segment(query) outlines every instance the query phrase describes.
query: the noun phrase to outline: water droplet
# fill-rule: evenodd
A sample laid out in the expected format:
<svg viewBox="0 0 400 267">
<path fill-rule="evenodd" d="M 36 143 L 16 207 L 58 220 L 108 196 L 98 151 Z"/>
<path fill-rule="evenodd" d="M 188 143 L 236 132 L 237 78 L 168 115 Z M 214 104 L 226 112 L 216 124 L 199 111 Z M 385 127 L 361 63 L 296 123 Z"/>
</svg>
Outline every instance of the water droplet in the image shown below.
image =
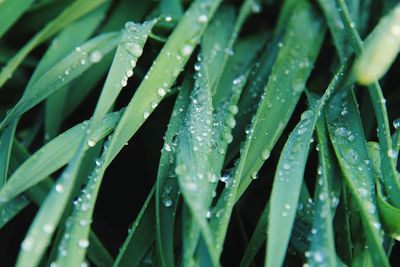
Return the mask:
<svg viewBox="0 0 400 267">
<path fill-rule="evenodd" d="M 154 109 L 158 106 L 158 102 L 157 101 L 153 101 L 151 104 L 151 108 Z"/>
<path fill-rule="evenodd" d="M 160 88 L 157 90 L 157 94 L 161 97 L 164 97 L 166 94 L 166 90 L 164 88 Z"/>
<path fill-rule="evenodd" d="M 86 239 L 82 239 L 78 241 L 78 244 L 80 248 L 87 248 L 89 245 L 89 241 Z"/>
<path fill-rule="evenodd" d="M 61 184 L 56 184 L 55 188 L 56 192 L 60 193 L 64 192 L 64 188 L 63 187 Z"/>
<path fill-rule="evenodd" d="M 132 77 L 133 75 L 133 70 L 130 70 L 130 69 L 126 71 L 126 76 L 128 77 Z"/>
<path fill-rule="evenodd" d="M 130 64 L 132 68 L 135 68 L 136 64 L 136 61 L 132 59 L 131 61 L 130 59 Z"/>
<path fill-rule="evenodd" d="M 238 112 L 238 107 L 236 105 L 233 105 L 229 106 L 229 112 L 234 115 L 236 115 Z"/>
<path fill-rule="evenodd" d="M 145 111 L 143 115 L 143 118 L 146 119 L 149 117 L 150 113 L 147 111 Z"/>
<path fill-rule="evenodd" d="M 236 120 L 232 117 L 228 117 L 226 120 L 226 124 L 229 128 L 233 129 L 236 125 Z"/>
<path fill-rule="evenodd" d="M 166 16 L 165 19 L 166 22 L 171 22 L 173 18 L 170 16 Z"/>
<path fill-rule="evenodd" d="M 286 204 L 284 205 L 285 209 L 290 210 L 291 208 L 292 207 L 288 204 Z"/>
<path fill-rule="evenodd" d="M 393 121 L 393 125 L 395 129 L 399 129 L 400 127 L 400 118 L 398 118 Z"/>
<path fill-rule="evenodd" d="M 125 23 L 125 28 L 128 32 L 132 32 L 131 33 L 136 31 L 137 29 L 137 28 L 136 24 L 132 21 L 129 21 Z"/>
<path fill-rule="evenodd" d="M 198 22 L 202 23 L 206 23 L 208 20 L 208 16 L 205 14 L 203 14 L 198 17 Z"/>
<path fill-rule="evenodd" d="M 291 165 L 287 163 L 284 163 L 282 166 L 283 169 L 285 170 L 289 170 L 291 167 Z"/>
<path fill-rule="evenodd" d="M 390 158 L 395 159 L 397 157 L 398 153 L 399 152 L 397 152 L 393 149 L 388 149 L 387 154 Z"/>
<path fill-rule="evenodd" d="M 94 147 L 96 145 L 96 141 L 92 139 L 89 139 L 87 144 L 88 144 L 89 147 Z"/>
<path fill-rule="evenodd" d="M 125 49 L 135 57 L 140 57 L 142 55 L 143 51 L 142 47 L 139 45 L 135 43 L 125 43 L 124 45 Z"/>
<path fill-rule="evenodd" d="M 212 212 L 211 211 L 207 211 L 206 218 L 209 219 L 212 217 Z"/>
<path fill-rule="evenodd" d="M 262 151 L 261 156 L 262 160 L 267 160 L 270 156 L 270 150 L 266 149 Z"/>
<path fill-rule="evenodd" d="M 42 229 L 43 229 L 44 232 L 49 234 L 53 232 L 54 230 L 54 226 L 51 224 L 44 224 Z"/>
<path fill-rule="evenodd" d="M 261 7 L 259 3 L 255 1 L 254 1 L 251 6 L 251 8 L 252 12 L 256 13 L 260 13 L 261 11 Z"/>
<path fill-rule="evenodd" d="M 100 62 L 103 57 L 102 53 L 98 50 L 95 50 L 90 53 L 89 58 L 92 63 L 96 63 Z"/>
<path fill-rule="evenodd" d="M 162 198 L 162 202 L 165 207 L 170 207 L 172 206 L 172 202 L 171 198 L 167 195 L 163 195 Z"/>
<path fill-rule="evenodd" d="M 21 245 L 22 250 L 27 251 L 31 250 L 33 247 L 34 243 L 34 239 L 32 237 L 28 237 L 24 239 Z"/>
<path fill-rule="evenodd" d="M 127 80 L 126 79 L 122 79 L 121 82 L 121 86 L 123 87 L 127 86 Z"/>
<path fill-rule="evenodd" d="M 313 258 L 315 262 L 322 262 L 324 258 L 323 257 L 322 253 L 317 251 L 313 253 Z"/>
<path fill-rule="evenodd" d="M 186 44 L 188 45 L 184 45 L 181 50 L 180 53 L 181 51 L 182 56 L 186 56 L 184 57 L 191 55 L 192 52 L 194 48 L 192 45 Z"/>
</svg>

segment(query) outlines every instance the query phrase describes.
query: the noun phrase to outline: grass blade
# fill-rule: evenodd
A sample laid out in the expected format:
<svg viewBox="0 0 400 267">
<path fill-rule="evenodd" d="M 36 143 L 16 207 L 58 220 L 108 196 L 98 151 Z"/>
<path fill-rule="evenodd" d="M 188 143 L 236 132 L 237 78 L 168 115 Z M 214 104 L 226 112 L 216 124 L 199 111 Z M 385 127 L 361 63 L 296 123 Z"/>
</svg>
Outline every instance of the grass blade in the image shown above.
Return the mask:
<svg viewBox="0 0 400 267">
<path fill-rule="evenodd" d="M 323 109 L 325 103 L 336 89 L 341 83 L 346 67 L 340 69 L 335 75 L 325 93 L 312 109 L 304 112 L 300 121 L 290 135 L 281 153 L 274 179 L 272 191 L 270 199 L 270 208 L 268 230 L 267 244 L 274 244 L 267 246 L 265 266 L 280 266 L 283 264 L 293 225 L 295 218 L 298 201 L 309 149 L 310 140 L 312 136 L 319 115 Z"/>
<path fill-rule="evenodd" d="M 108 33 L 94 38 L 86 43 L 81 47 L 70 54 L 54 66 L 47 72 L 39 78 L 31 85 L 11 111 L 0 124 L 0 129 L 21 116 L 25 112 L 46 98 L 72 80 L 81 74 L 93 64 L 99 62 L 96 60 L 90 60 L 86 63 L 88 55 L 94 56 L 94 55 L 98 54 L 102 55 L 107 53 L 115 47 L 120 37 L 120 33 Z M 85 60 L 85 64 L 82 64 L 83 60 Z"/>
<path fill-rule="evenodd" d="M 10 125 L 1 133 L 0 140 L 0 191 L 7 179 L 8 173 L 8 169 L 12 144 L 14 138 L 14 134 L 16 129 L 16 123 L 14 123 Z"/>
<path fill-rule="evenodd" d="M 181 129 L 181 121 L 183 121 L 187 107 L 189 103 L 189 94 L 191 87 L 191 83 L 187 78 L 181 88 L 174 107 L 167 131 L 165 135 L 165 142 L 161 154 L 160 162 L 157 177 L 155 204 L 156 208 L 156 226 L 157 235 L 156 239 L 157 243 L 157 248 L 159 256 L 160 266 L 174 266 L 174 249 L 173 245 L 174 241 L 174 229 L 175 215 L 180 195 L 179 193 L 179 187 L 175 172 L 175 160 L 176 154 L 177 138 Z"/>
<path fill-rule="evenodd" d="M 48 24 L 39 32 L 21 49 L 17 53 L 0 72 L 0 90 L 5 83 L 12 75 L 15 70 L 24 59 L 32 50 L 58 32 L 62 29 L 67 25 L 99 6 L 101 4 L 105 2 L 105 0 L 95 0 L 91 1 L 81 0 L 77 0 L 61 13 L 61 14 Z"/>
<path fill-rule="evenodd" d="M 330 138 L 341 169 L 352 197 L 357 205 L 368 244 L 368 248 L 373 251 L 372 255 L 374 264 L 381 266 L 389 266 L 389 264 L 382 247 L 382 238 L 380 234 L 380 224 L 376 208 L 376 201 L 374 179 L 367 152 L 365 140 L 356 104 L 351 92 L 347 91 L 346 94 L 334 96 L 329 104 L 329 109 L 326 110 L 326 116 Z M 348 113 L 341 113 L 344 108 Z"/>
<path fill-rule="evenodd" d="M 23 13 L 27 11 L 34 1 L 32 0 L 5 0 L 0 3 L 0 17 L 2 18 L 2 22 L 0 25 L 0 39 L 6 31 L 23 15 Z"/>
<path fill-rule="evenodd" d="M 389 14 L 382 18 L 378 24 L 365 42 L 363 50 L 354 67 L 355 76 L 358 82 L 364 85 L 369 85 L 380 79 L 387 71 L 395 59 L 400 50 L 400 4 L 398 4 Z"/>
<path fill-rule="evenodd" d="M 79 141 L 85 132 L 85 126 L 88 122 L 83 123 L 79 124 L 60 135 L 44 146 L 25 161 L 12 175 L 8 181 L 0 191 L 0 197 L 4 202 L 10 200 L 30 187 L 45 179 L 49 175 L 70 161 L 79 145 Z M 121 112 L 116 112 L 108 115 L 92 134 L 92 139 L 96 142 L 102 139 L 109 134 L 116 125 L 121 116 Z"/>
</svg>

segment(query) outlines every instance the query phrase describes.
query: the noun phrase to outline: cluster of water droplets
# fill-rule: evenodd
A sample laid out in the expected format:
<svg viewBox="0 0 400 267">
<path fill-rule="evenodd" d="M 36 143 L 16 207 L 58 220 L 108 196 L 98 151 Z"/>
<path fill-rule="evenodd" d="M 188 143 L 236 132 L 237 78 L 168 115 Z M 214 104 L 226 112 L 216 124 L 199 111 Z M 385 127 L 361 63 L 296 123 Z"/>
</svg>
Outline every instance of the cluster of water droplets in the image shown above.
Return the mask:
<svg viewBox="0 0 400 267">
<path fill-rule="evenodd" d="M 86 236 L 78 239 L 74 236 L 72 236 L 74 232 L 73 227 L 83 227 L 85 228 L 90 227 L 91 221 L 91 216 L 93 212 L 94 206 L 101 180 L 102 175 L 101 170 L 105 161 L 106 153 L 111 142 L 112 134 L 107 139 L 103 146 L 103 152 L 101 156 L 95 160 L 95 166 L 93 170 L 89 175 L 87 184 L 81 191 L 78 197 L 73 201 L 74 209 L 70 218 L 66 221 L 64 234 L 58 249 L 58 258 L 60 258 L 68 256 L 68 248 L 71 244 L 71 242 L 76 242 L 76 246 L 80 249 L 86 250 L 89 245 L 89 241 Z M 56 190 L 62 192 L 63 190 L 57 183 Z M 57 266 L 58 262 L 53 262 L 54 266 Z M 87 263 L 83 261 L 82 266 Z"/>
</svg>

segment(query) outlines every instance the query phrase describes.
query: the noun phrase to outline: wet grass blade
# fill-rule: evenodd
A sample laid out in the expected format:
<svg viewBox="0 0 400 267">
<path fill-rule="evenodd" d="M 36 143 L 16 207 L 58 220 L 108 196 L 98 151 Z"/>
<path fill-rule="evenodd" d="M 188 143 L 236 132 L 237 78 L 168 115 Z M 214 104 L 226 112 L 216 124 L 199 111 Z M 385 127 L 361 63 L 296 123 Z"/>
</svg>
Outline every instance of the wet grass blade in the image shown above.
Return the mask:
<svg viewBox="0 0 400 267">
<path fill-rule="evenodd" d="M 138 216 L 133 224 L 125 241 L 123 244 L 113 265 L 113 267 L 134 267 L 139 266 L 140 263 L 153 242 L 155 237 L 154 228 L 156 215 L 155 214 L 155 205 L 154 200 L 155 186 L 149 194 Z"/>
<path fill-rule="evenodd" d="M 38 77 L 43 74 L 43 71 L 39 71 L 39 69 L 46 69 L 46 71 L 55 63 L 84 42 L 92 35 L 103 19 L 109 5 L 104 4 L 99 7 L 82 18 L 76 21 L 67 27 L 56 36 L 40 62 L 33 75 L 31 80 L 36 80 L 35 76 Z M 69 86 L 65 86 L 52 95 L 46 100 L 45 109 L 45 118 L 44 123 L 45 139 L 49 140 L 53 138 L 57 135 L 62 122 L 65 106 L 65 104 L 70 88 Z"/>
<path fill-rule="evenodd" d="M 381 169 L 383 176 L 383 185 L 388 195 L 387 196 L 396 207 L 400 207 L 400 185 L 394 162 L 396 155 L 392 144 L 388 119 L 388 115 L 386 107 L 386 101 L 383 95 L 382 91 L 378 82 L 376 82 L 368 87 L 368 92 L 370 96 L 375 115 L 377 121 L 378 129 L 377 133 L 379 141 L 381 158 L 382 158 L 381 165 Z M 352 46 L 358 58 L 361 54 L 363 49 L 361 39 L 353 25 L 355 24 L 352 21 L 346 5 L 343 0 L 336 0 L 337 5 L 338 5 L 342 21 L 345 26 L 345 34 L 347 34 L 352 41 Z"/>
<path fill-rule="evenodd" d="M 373 251 L 372 256 L 374 264 L 381 266 L 389 266 L 388 260 L 382 248 L 382 237 L 380 233 L 381 226 L 377 213 L 376 202 L 375 183 L 369 157 L 368 157 L 366 144 L 355 100 L 350 90 L 346 90 L 342 95 L 335 95 L 332 99 L 326 111 L 326 118 L 331 142 L 350 193 L 356 204 L 359 210 L 359 215 L 361 219 L 369 249 Z"/>
<path fill-rule="evenodd" d="M 1 133 L 0 140 L 0 189 L 2 188 L 5 183 L 7 179 L 8 173 L 8 169 L 13 140 L 14 140 L 14 135 L 16 128 L 16 123 L 15 123 L 11 125 L 10 125 Z"/>
<path fill-rule="evenodd" d="M 283 47 L 281 48 L 261 102 L 258 109 L 250 131 L 241 151 L 241 157 L 233 173 L 232 186 L 224 190 L 216 206 L 215 211 L 224 210 L 217 222 L 222 226 L 223 232 L 226 231 L 233 205 L 242 194 L 253 179 L 257 177 L 257 173 L 263 162 L 267 159 L 272 148 L 290 117 L 293 110 L 297 103 L 299 97 L 304 88 L 305 83 L 317 54 L 322 41 L 323 34 L 321 20 L 315 20 L 315 14 L 313 8 L 306 2 L 298 2 L 298 8 L 299 12 L 295 12 L 289 23 L 290 33 L 284 38 Z M 299 45 L 297 41 L 297 34 L 303 36 L 300 38 L 308 38 L 313 47 Z M 288 69 L 284 62 L 297 62 Z M 304 35 L 304 30 L 301 28 L 307 26 L 307 35 Z M 278 97 L 283 100 L 278 103 L 274 100 Z M 257 138 L 257 136 L 263 136 L 263 138 Z M 269 132 L 271 128 L 274 132 Z M 292 49 L 296 46 L 296 50 Z"/>
<path fill-rule="evenodd" d="M 98 62 L 96 55 L 102 55 L 107 53 L 116 46 L 120 37 L 120 33 L 108 33 L 94 38 L 86 43 L 81 47 L 79 49 L 75 50 L 47 71 L 30 86 L 29 86 L 20 100 L 6 116 L 0 125 L 0 129 L 21 116 L 25 112 L 64 86 L 69 82 L 79 76 L 93 64 Z M 87 59 L 91 56 L 91 60 Z"/>
<path fill-rule="evenodd" d="M 27 189 L 43 180 L 49 175 L 70 161 L 79 145 L 79 141 L 85 133 L 85 128 L 88 122 L 79 124 L 55 138 L 36 152 L 30 157 L 13 173 L 8 181 L 0 191 L 0 198 L 4 201 L 10 200 Z M 97 142 L 109 134 L 116 125 L 121 116 L 121 112 L 116 112 L 108 115 L 92 134 L 92 139 Z"/>
<path fill-rule="evenodd" d="M 181 129 L 181 122 L 183 121 L 187 107 L 189 103 L 189 94 L 192 84 L 188 78 L 183 84 L 178 95 L 172 114 L 167 131 L 165 135 L 165 140 L 161 155 L 157 178 L 155 203 L 156 209 L 156 221 L 157 247 L 159 256 L 160 266 L 174 266 L 174 226 L 178 201 L 180 196 L 179 191 L 179 187 L 175 172 L 175 163 L 176 151 L 179 133 Z"/>
<path fill-rule="evenodd" d="M 302 114 L 300 122 L 296 126 L 290 135 L 281 153 L 274 179 L 270 200 L 270 210 L 269 217 L 267 243 L 266 258 L 266 266 L 279 266 L 283 264 L 293 225 L 295 219 L 299 196 L 311 140 L 317 120 L 324 107 L 325 103 L 341 83 L 343 79 L 344 71 L 345 73 L 347 68 L 343 67 L 336 73 L 326 91 L 321 98 L 312 109 L 306 111 Z"/>
<path fill-rule="evenodd" d="M 45 249 L 49 243 L 52 234 L 61 217 L 63 208 L 65 207 L 73 189 L 78 172 L 86 150 L 96 144 L 91 137 L 92 130 L 96 128 L 113 104 L 122 88 L 127 85 L 127 79 L 133 75 L 132 69 L 136 66 L 136 61 L 141 55 L 149 33 L 156 22 L 155 20 L 138 25 L 132 22 L 127 23 L 119 44 L 102 92 L 96 106 L 94 113 L 85 130 L 84 136 L 79 140 L 80 144 L 72 159 L 63 172 L 55 185 L 42 205 L 34 221 L 31 225 L 25 240 L 31 242 L 31 249 L 22 249 L 17 260 L 17 266 L 35 266 L 43 254 Z M 50 230 L 41 232 L 48 226 Z M 52 217 L 46 216 L 52 211 Z M 106 162 L 112 161 L 105 158 Z"/>
<path fill-rule="evenodd" d="M 212 249 L 212 238 L 207 221 L 207 214 L 211 200 L 211 194 L 212 184 L 217 182 L 216 174 L 212 172 L 210 158 L 211 153 L 212 131 L 212 107 L 211 90 L 208 78 L 208 74 L 202 60 L 196 63 L 199 67 L 195 75 L 195 83 L 190 96 L 191 102 L 189 104 L 182 131 L 179 136 L 179 141 L 177 149 L 176 164 L 176 172 L 181 190 L 186 203 L 194 220 L 201 230 L 202 236 L 204 239 L 214 265 L 218 260 Z"/>
<path fill-rule="evenodd" d="M 64 10 L 61 14 L 48 24 L 39 32 L 22 48 L 18 52 L 8 63 L 0 72 L 0 90 L 4 84 L 12 75 L 15 70 L 24 59 L 32 50 L 45 41 L 61 30 L 67 25 L 99 6 L 101 4 L 105 2 L 105 0 L 95 0 L 91 1 L 81 0 L 77 0 Z"/>
<path fill-rule="evenodd" d="M 288 26 L 290 34 L 287 34 L 284 39 L 267 85 L 247 138 L 242 151 L 239 165 L 242 169 L 238 175 L 240 177 L 240 184 L 238 189 L 237 198 L 241 196 L 257 172 L 264 162 L 269 156 L 270 152 L 286 125 L 298 101 L 319 51 L 324 34 L 323 26 L 312 6 L 302 1 L 297 3 L 298 12 L 293 13 Z M 304 42 L 298 43 L 298 38 L 303 38 Z M 294 62 L 288 67 L 284 62 Z M 265 138 L 253 138 L 253 136 L 265 136 Z M 280 101 L 276 101 L 277 96 Z"/>
<path fill-rule="evenodd" d="M 2 18 L 2 22 L 0 25 L 0 39 L 3 35 L 23 14 L 27 11 L 34 1 L 32 0 L 5 0 L 0 3 L 0 17 Z"/>
<path fill-rule="evenodd" d="M 366 85 L 371 84 L 380 79 L 387 71 L 395 59 L 400 50 L 400 4 L 398 4 L 389 14 L 383 17 L 365 42 L 363 47 L 363 51 L 355 64 L 354 69 L 355 76 L 359 83 Z"/>
<path fill-rule="evenodd" d="M 314 216 L 311 233 L 311 244 L 307 261 L 310 266 L 319 266 L 323 263 L 327 263 L 327 266 L 333 267 L 338 266 L 343 266 L 343 264 L 336 254 L 335 245 L 335 241 L 333 225 L 333 220 L 339 200 L 341 187 L 340 175 L 336 172 L 338 168 L 329 146 L 329 142 L 325 119 L 322 113 L 317 122 L 316 127 L 318 142 L 317 146 L 318 148 L 319 159 L 318 176 L 316 186 L 314 201 L 315 205 Z"/>
</svg>

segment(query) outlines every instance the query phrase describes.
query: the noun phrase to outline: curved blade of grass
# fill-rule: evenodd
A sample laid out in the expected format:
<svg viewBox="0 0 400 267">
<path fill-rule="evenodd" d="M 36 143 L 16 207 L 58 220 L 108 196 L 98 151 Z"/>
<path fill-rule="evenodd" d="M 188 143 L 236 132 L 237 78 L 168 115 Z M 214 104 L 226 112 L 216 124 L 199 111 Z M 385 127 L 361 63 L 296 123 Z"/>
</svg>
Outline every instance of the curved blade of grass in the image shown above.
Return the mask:
<svg viewBox="0 0 400 267">
<path fill-rule="evenodd" d="M 34 76 L 38 77 L 43 74 L 42 70 L 39 75 L 39 69 L 46 69 L 46 70 L 59 60 L 60 60 L 76 47 L 80 45 L 90 37 L 103 19 L 110 2 L 105 3 L 82 18 L 72 23 L 68 26 L 55 38 L 43 57 L 35 71 L 31 79 L 35 81 Z M 45 139 L 49 140 L 53 138 L 57 135 L 62 122 L 65 104 L 70 87 L 66 86 L 59 90 L 48 98 L 45 104 L 45 121 L 44 123 Z"/>
<path fill-rule="evenodd" d="M 112 135 L 110 135 L 107 141 L 104 143 L 102 155 L 96 160 L 96 166 L 89 176 L 86 185 L 79 195 L 78 199 L 74 203 L 74 207 L 71 215 L 68 219 L 64 230 L 64 234 L 58 248 L 59 253 L 55 262 L 56 265 L 61 267 L 66 266 L 70 267 L 77 266 L 77 267 L 81 266 L 85 258 L 86 250 L 90 243 L 88 239 L 92 220 L 92 217 L 102 179 L 107 165 L 105 161 L 107 158 L 108 148 Z"/>
<path fill-rule="evenodd" d="M 388 260 L 382 247 L 382 237 L 380 233 L 380 224 L 376 208 L 376 201 L 374 179 L 367 152 L 365 140 L 354 97 L 349 90 L 339 95 L 334 96 L 329 104 L 328 109 L 326 109 L 326 117 L 330 138 L 341 169 L 352 197 L 357 205 L 367 241 L 369 250 L 373 252 L 371 254 L 375 265 L 380 266 L 389 266 Z M 342 112 L 344 108 L 347 112 Z"/>
<path fill-rule="evenodd" d="M 89 240 L 91 245 L 89 248 L 88 255 L 91 260 L 98 266 L 110 266 L 112 262 L 112 258 L 108 252 L 104 247 L 94 232 L 90 232 Z M 33 202 L 37 205 L 40 206 L 45 199 L 47 194 L 53 185 L 53 182 L 49 177 L 42 181 L 42 182 L 31 188 L 26 191 L 26 196 Z M 15 140 L 13 150 L 13 156 L 15 161 L 22 162 L 29 158 L 30 154 L 23 145 L 16 141 Z M 25 195 L 20 195 L 5 204 L 7 205 L 24 196 Z"/>
<path fill-rule="evenodd" d="M 22 195 L 17 197 L 11 201 L 4 204 L 0 205 L 0 229 L 10 221 L 26 207 L 31 203 L 27 197 Z"/>
<path fill-rule="evenodd" d="M 380 79 L 387 71 L 395 59 L 400 50 L 400 4 L 398 4 L 391 12 L 380 20 L 378 24 L 365 42 L 362 53 L 355 63 L 354 70 L 355 76 L 359 83 L 364 85 L 368 85 Z"/>
<path fill-rule="evenodd" d="M 178 20 L 182 17 L 183 13 L 183 9 L 182 5 L 181 0 L 161 0 L 160 3 L 160 7 L 161 15 L 167 16 L 171 16 L 174 20 Z"/>
<path fill-rule="evenodd" d="M 136 66 L 136 61 L 141 55 L 149 33 L 156 22 L 155 20 L 138 25 L 132 22 L 127 23 L 116 52 L 113 63 L 111 67 L 95 110 L 79 146 L 72 159 L 51 191 L 40 209 L 34 221 L 31 225 L 24 242 L 27 240 L 31 243 L 31 249 L 22 249 L 17 260 L 17 266 L 34 266 L 42 256 L 49 242 L 53 231 L 41 231 L 45 226 L 50 226 L 54 230 L 60 219 L 64 208 L 71 194 L 84 154 L 88 147 L 93 147 L 96 143 L 90 137 L 92 130 L 96 128 L 115 101 L 121 89 L 127 85 L 127 79 L 133 75 L 132 69 Z M 47 215 L 51 213 L 51 218 Z"/>
<path fill-rule="evenodd" d="M 214 265 L 217 264 L 218 259 L 212 250 L 212 238 L 207 221 L 207 214 L 212 197 L 210 190 L 212 187 L 211 185 L 217 183 L 216 174 L 212 172 L 210 158 L 211 153 L 212 131 L 212 108 L 211 89 L 208 80 L 208 74 L 203 61 L 198 61 L 199 69 L 195 76 L 195 84 L 190 96 L 191 102 L 189 104 L 182 131 L 179 136 L 179 143 L 177 148 L 176 163 L 176 172 L 185 203 L 188 205 L 190 212 L 201 231 Z"/>
<path fill-rule="evenodd" d="M 105 2 L 105 0 L 96 0 L 90 1 L 82 0 L 78 0 L 73 3 L 67 8 L 57 17 L 48 24 L 39 32 L 22 48 L 18 52 L 8 63 L 0 72 L 0 90 L 4 84 L 12 75 L 15 70 L 24 59 L 32 50 L 55 34 L 61 30 L 66 26 L 77 19 L 91 11 L 97 7 L 101 4 Z"/>
<path fill-rule="evenodd" d="M 99 53 L 101 55 L 106 54 L 115 47 L 120 37 L 120 33 L 109 33 L 94 38 L 85 43 L 80 49 L 75 50 L 58 63 L 51 68 L 33 83 L 24 94 L 20 100 L 6 117 L 0 124 L 0 129 L 21 116 L 25 112 L 46 98 L 72 80 L 81 74 L 97 61 L 90 60 L 86 62 L 88 58 Z"/>
<path fill-rule="evenodd" d="M 0 25 L 0 39 L 6 31 L 23 15 L 23 13 L 27 11 L 34 1 L 32 0 L 5 0 L 0 3 L 0 17 L 2 18 L 2 22 Z"/>
<path fill-rule="evenodd" d="M 320 20 L 316 20 L 313 8 L 306 2 L 302 1 L 298 3 L 298 12 L 294 13 L 289 23 L 289 34 L 285 37 L 283 47 L 281 48 L 263 97 L 260 104 L 249 135 L 241 151 L 241 158 L 233 174 L 232 186 L 224 190 L 216 206 L 215 210 L 222 210 L 223 212 L 217 219 L 220 231 L 220 237 L 224 238 L 228 225 L 231 211 L 234 204 L 240 197 L 252 180 L 263 163 L 269 157 L 269 152 L 272 148 L 290 117 L 304 87 L 305 82 L 311 70 L 311 66 L 317 56 L 324 32 Z M 304 43 L 298 44 L 297 39 L 301 37 Z M 293 62 L 288 70 L 286 62 Z M 278 96 L 281 101 L 279 103 L 275 100 Z M 303 27 L 307 27 L 306 35 Z M 279 83 L 277 80 L 279 76 Z"/>
<path fill-rule="evenodd" d="M 339 202 L 341 186 L 341 181 L 337 178 L 341 177 L 336 172 L 337 167 L 328 145 L 328 136 L 325 124 L 325 118 L 321 115 L 317 121 L 316 128 L 318 141 L 319 165 L 317 182 L 314 200 L 315 204 L 313 227 L 311 238 L 311 242 L 310 253 L 307 261 L 310 266 L 328 266 L 332 267 L 339 266 L 344 266 L 343 264 L 336 254 L 333 224 L 333 219 L 335 215 L 336 208 Z"/>
<path fill-rule="evenodd" d="M 73 156 L 79 145 L 80 137 L 84 135 L 85 131 L 85 126 L 89 122 L 83 122 L 66 131 L 48 143 L 36 152 L 30 157 L 13 173 L 8 181 L 0 191 L 0 198 L 3 202 L 10 200 L 27 189 L 41 181 L 49 175 L 67 163 Z M 116 125 L 121 116 L 121 112 L 116 112 L 108 115 L 92 134 L 92 139 L 96 142 L 102 139 L 109 134 Z"/>
<path fill-rule="evenodd" d="M 191 82 L 187 79 L 182 86 L 178 95 L 172 114 L 167 131 L 165 135 L 165 140 L 161 155 L 157 177 L 155 202 L 156 210 L 156 234 L 157 248 L 160 266 L 174 266 L 174 249 L 173 245 L 174 239 L 174 229 L 175 215 L 178 203 L 179 196 L 179 187 L 175 172 L 175 160 L 176 154 L 177 138 L 181 129 L 181 123 L 183 120 L 186 113 L 185 112 L 189 103 L 189 94 L 191 87 Z"/>
<path fill-rule="evenodd" d="M 66 101 L 64 113 L 67 118 L 85 99 L 95 87 L 98 82 L 99 78 L 105 76 L 112 61 L 112 55 L 108 54 L 103 56 L 102 64 L 97 64 L 93 66 L 74 82 L 70 87 L 69 93 Z M 119 2 L 112 8 L 112 13 L 108 15 L 107 20 L 100 30 L 103 33 L 118 30 L 127 20 L 138 21 L 142 21 L 151 5 L 151 1 L 143 0 L 136 1 L 133 3 L 129 0 L 124 0 Z"/>
<path fill-rule="evenodd" d="M 283 47 L 281 47 L 270 77 L 255 117 L 248 135 L 241 154 L 241 161 L 240 168 L 243 168 L 238 175 L 240 182 L 236 199 L 240 197 L 251 182 L 253 174 L 257 172 L 269 155 L 269 154 L 291 116 L 301 94 L 304 89 L 305 83 L 311 71 L 314 62 L 318 54 L 324 34 L 323 26 L 312 6 L 307 1 L 299 1 L 297 8 L 298 11 L 294 13 L 289 22 L 288 28 L 288 32 L 283 41 Z M 288 68 L 286 62 L 292 62 Z M 298 39 L 304 40 L 299 44 Z M 257 138 L 257 136 L 266 136 L 262 138 Z M 252 154 L 247 152 L 252 150 Z"/>
<path fill-rule="evenodd" d="M 394 162 L 395 154 L 391 140 L 387 111 L 385 104 L 386 103 L 382 91 L 378 82 L 376 82 L 368 87 L 371 100 L 377 121 L 378 129 L 378 137 L 380 146 L 381 162 L 381 169 L 383 176 L 383 184 L 390 202 L 392 202 L 396 207 L 400 207 L 400 184 Z M 356 30 L 352 25 L 355 25 L 352 21 L 346 5 L 343 0 L 336 0 L 337 5 L 338 5 L 343 24 L 345 25 L 345 34 L 347 34 L 352 41 L 352 46 L 358 57 L 362 52 L 363 48 L 361 39 Z"/>
<path fill-rule="evenodd" d="M 322 110 L 326 102 L 332 94 L 342 82 L 343 76 L 346 71 L 346 67 L 341 67 L 333 78 L 325 93 L 312 109 L 304 112 L 300 121 L 296 126 L 290 135 L 281 153 L 274 179 L 270 200 L 270 208 L 268 229 L 267 246 L 265 262 L 266 266 L 280 266 L 283 264 L 293 225 L 295 218 L 298 201 L 309 149 L 310 143 L 318 117 Z"/>
<path fill-rule="evenodd" d="M 386 232 L 394 238 L 398 240 L 400 239 L 400 210 L 389 203 L 385 197 L 379 180 L 376 181 L 377 191 L 377 204 L 382 224 Z M 381 158 L 380 160 L 379 144 L 372 142 L 368 142 L 368 153 L 371 159 L 373 167 L 377 177 L 381 180 L 382 176 L 380 169 L 380 164 Z"/>
<path fill-rule="evenodd" d="M 8 169 L 12 144 L 12 143 L 14 139 L 14 135 L 16 128 L 17 124 L 13 123 L 7 127 L 6 128 L 1 134 L 0 139 L 0 189 L 1 189 L 6 181 L 8 173 Z"/>
<path fill-rule="evenodd" d="M 155 217 L 156 219 L 155 210 L 155 206 L 154 197 L 155 187 L 153 187 L 144 204 L 138 216 L 133 224 L 125 241 L 123 244 L 113 265 L 113 267 L 134 267 L 138 266 L 153 242 L 155 234 L 154 233 Z"/>
</svg>

